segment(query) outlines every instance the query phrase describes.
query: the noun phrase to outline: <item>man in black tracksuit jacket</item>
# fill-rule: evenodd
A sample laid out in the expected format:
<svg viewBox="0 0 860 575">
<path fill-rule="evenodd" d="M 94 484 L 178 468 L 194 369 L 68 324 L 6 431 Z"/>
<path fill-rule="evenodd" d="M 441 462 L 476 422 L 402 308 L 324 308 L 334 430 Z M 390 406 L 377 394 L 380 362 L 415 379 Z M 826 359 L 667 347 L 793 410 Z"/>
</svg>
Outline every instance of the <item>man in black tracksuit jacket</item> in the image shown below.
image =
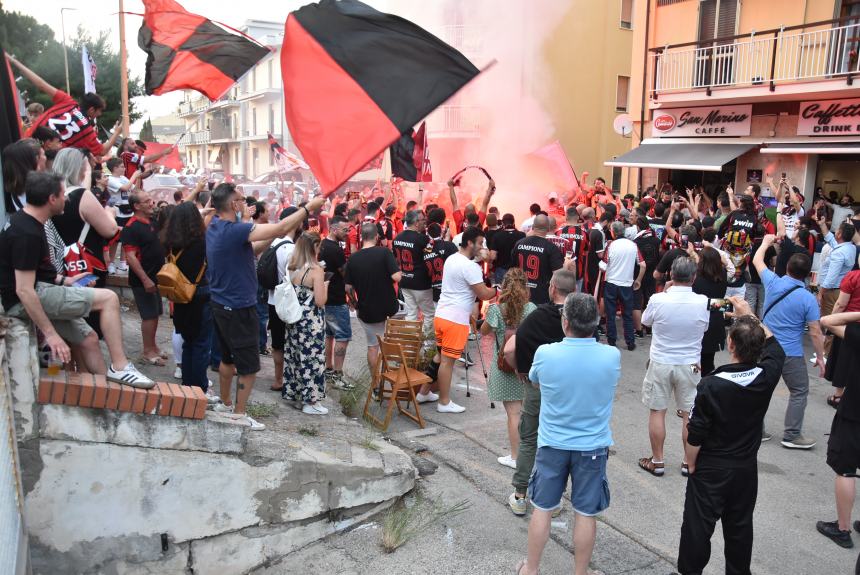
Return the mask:
<svg viewBox="0 0 860 575">
<path fill-rule="evenodd" d="M 710 559 L 710 542 L 717 520 L 721 520 L 724 534 L 726 574 L 749 575 L 753 541 L 753 515 L 757 494 L 757 453 L 761 442 L 764 418 L 774 390 L 780 378 L 785 357 L 784 351 L 767 327 L 756 318 L 743 298 L 733 297 L 735 321 L 728 338 L 728 349 L 735 363 L 721 366 L 700 381 L 688 425 L 688 442 L 686 453 L 690 474 L 688 479 L 679 551 L 678 570 L 683 575 L 701 574 Z"/>
</svg>

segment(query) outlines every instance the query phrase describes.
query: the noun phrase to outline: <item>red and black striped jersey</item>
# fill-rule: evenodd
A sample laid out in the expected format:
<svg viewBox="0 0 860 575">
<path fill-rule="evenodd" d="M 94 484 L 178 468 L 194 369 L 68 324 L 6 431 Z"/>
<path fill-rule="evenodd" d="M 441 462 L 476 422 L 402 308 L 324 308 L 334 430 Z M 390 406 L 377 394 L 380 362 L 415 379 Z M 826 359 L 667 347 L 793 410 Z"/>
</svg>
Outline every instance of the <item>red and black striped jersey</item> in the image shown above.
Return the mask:
<svg viewBox="0 0 860 575">
<path fill-rule="evenodd" d="M 126 178 L 131 179 L 134 173 L 138 170 L 143 171 L 144 164 L 143 161 L 144 157 L 143 154 L 139 154 L 130 152 L 121 152 L 120 157 L 124 166 L 124 174 Z"/>
<path fill-rule="evenodd" d="M 95 126 L 80 109 L 76 101 L 63 91 L 57 90 L 53 98 L 54 105 L 47 109 L 33 124 L 27 133 L 28 138 L 37 127 L 44 126 L 56 131 L 60 137 L 62 147 L 88 148 L 96 158 L 100 158 L 102 154 L 102 146 L 97 137 Z"/>
<path fill-rule="evenodd" d="M 563 225 L 556 233 L 559 237 L 567 239 L 570 243 L 570 252 L 565 254 L 568 257 L 576 257 L 576 275 L 578 279 L 584 276 L 588 250 L 588 235 L 587 231 L 583 225 L 578 224 L 576 225 Z"/>
</svg>

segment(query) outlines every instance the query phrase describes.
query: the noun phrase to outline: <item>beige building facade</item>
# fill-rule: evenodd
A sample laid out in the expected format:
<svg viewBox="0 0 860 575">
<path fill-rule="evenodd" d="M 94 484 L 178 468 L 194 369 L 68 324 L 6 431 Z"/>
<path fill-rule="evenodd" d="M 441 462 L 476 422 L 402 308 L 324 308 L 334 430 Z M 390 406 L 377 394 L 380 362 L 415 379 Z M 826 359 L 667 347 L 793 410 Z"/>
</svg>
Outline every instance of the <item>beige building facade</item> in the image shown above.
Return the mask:
<svg viewBox="0 0 860 575">
<path fill-rule="evenodd" d="M 631 103 L 631 114 L 638 137 L 633 137 L 631 153 L 607 158 L 607 166 L 623 168 L 626 187 L 633 189 L 670 182 L 676 189 L 701 185 L 713 197 L 729 184 L 741 189 L 752 183 L 761 184 L 765 195 L 774 194 L 764 182 L 769 175 L 777 182 L 783 174 L 802 190 L 809 203 L 816 188 L 860 198 L 860 138 L 860 84 L 854 84 L 860 73 L 860 1 L 851 0 L 639 0 L 635 6 L 633 19 L 644 25 L 634 28 L 631 83 L 636 94 Z"/>
<path fill-rule="evenodd" d="M 285 148 L 295 151 L 286 128 L 283 109 L 283 94 L 280 64 L 280 51 L 283 35 L 283 23 L 250 20 L 241 30 L 274 50 L 258 63 L 218 101 L 212 102 L 195 91 L 185 91 L 185 101 L 180 103 L 178 114 L 189 131 L 180 143 L 180 151 L 186 166 L 199 170 L 216 171 L 252 178 L 276 170 L 267 137 L 269 131 Z"/>
</svg>

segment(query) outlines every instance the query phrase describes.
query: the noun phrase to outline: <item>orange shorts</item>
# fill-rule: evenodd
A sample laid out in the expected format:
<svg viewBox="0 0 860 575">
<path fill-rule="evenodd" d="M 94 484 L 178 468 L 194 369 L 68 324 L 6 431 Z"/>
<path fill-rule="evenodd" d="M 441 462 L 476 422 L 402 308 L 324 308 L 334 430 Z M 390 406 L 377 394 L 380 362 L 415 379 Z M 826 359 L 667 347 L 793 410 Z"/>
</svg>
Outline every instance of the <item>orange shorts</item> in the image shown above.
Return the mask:
<svg viewBox="0 0 860 575">
<path fill-rule="evenodd" d="M 470 330 L 469 325 L 460 324 L 438 317 L 434 317 L 434 326 L 437 344 L 441 351 L 441 355 L 451 358 L 459 358 L 464 350 L 467 343 Z"/>
</svg>

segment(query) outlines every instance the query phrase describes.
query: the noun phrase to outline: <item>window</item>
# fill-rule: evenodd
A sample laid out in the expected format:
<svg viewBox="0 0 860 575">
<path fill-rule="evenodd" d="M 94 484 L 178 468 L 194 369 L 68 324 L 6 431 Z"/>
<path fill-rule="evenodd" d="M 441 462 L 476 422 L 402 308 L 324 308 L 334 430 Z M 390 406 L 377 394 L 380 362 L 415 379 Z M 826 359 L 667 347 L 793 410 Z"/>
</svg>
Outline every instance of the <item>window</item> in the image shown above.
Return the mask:
<svg viewBox="0 0 860 575">
<path fill-rule="evenodd" d="M 616 101 L 616 111 L 626 112 L 628 108 L 628 102 L 630 78 L 627 76 L 617 76 Z"/>
<path fill-rule="evenodd" d="M 621 186 L 622 172 L 622 167 L 613 167 L 611 181 L 611 189 L 616 191 L 620 190 Z"/>
<path fill-rule="evenodd" d="M 633 0 L 621 0 L 620 27 L 623 29 L 632 30 Z"/>
<path fill-rule="evenodd" d="M 268 129 L 270 133 L 274 134 L 275 132 L 274 126 L 275 120 L 274 108 L 273 104 L 269 104 L 268 109 Z"/>
<path fill-rule="evenodd" d="M 252 170 L 255 177 L 257 174 L 257 170 L 259 158 L 259 149 L 255 147 L 254 146 L 252 155 L 253 159 L 253 170 Z"/>
<path fill-rule="evenodd" d="M 273 59 L 270 58 L 267 63 L 268 83 L 268 88 L 274 88 L 273 77 Z"/>
<path fill-rule="evenodd" d="M 236 149 L 234 149 L 234 164 L 237 168 L 239 164 L 239 152 L 238 148 Z"/>
<path fill-rule="evenodd" d="M 699 40 L 702 41 L 732 36 L 736 34 L 737 11 L 738 0 L 701 0 L 700 5 Z"/>
<path fill-rule="evenodd" d="M 252 135 L 256 135 L 257 133 L 257 121 L 256 108 L 253 108 L 252 111 Z"/>
</svg>

